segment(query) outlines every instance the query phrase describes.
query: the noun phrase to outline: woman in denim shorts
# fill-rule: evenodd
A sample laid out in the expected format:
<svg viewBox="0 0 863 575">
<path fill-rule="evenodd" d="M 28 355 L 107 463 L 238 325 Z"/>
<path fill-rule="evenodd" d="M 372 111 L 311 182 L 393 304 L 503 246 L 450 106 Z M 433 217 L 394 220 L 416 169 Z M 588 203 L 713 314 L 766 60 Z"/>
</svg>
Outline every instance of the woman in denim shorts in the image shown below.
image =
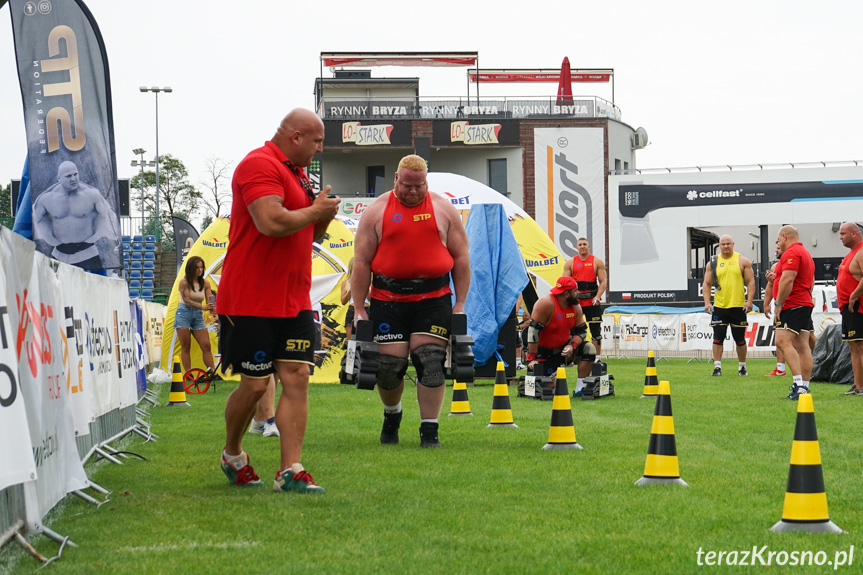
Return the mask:
<svg viewBox="0 0 863 575">
<path fill-rule="evenodd" d="M 203 318 L 203 310 L 215 313 L 215 302 L 209 281 L 203 277 L 205 268 L 204 260 L 198 256 L 193 256 L 188 259 L 185 268 L 185 275 L 180 281 L 178 287 L 180 298 L 176 312 L 174 327 L 180 342 L 181 350 L 181 362 L 184 373 L 191 368 L 190 350 L 192 336 L 197 341 L 202 351 L 203 360 L 209 371 L 213 371 L 215 366 L 210 343 L 209 334 Z"/>
</svg>

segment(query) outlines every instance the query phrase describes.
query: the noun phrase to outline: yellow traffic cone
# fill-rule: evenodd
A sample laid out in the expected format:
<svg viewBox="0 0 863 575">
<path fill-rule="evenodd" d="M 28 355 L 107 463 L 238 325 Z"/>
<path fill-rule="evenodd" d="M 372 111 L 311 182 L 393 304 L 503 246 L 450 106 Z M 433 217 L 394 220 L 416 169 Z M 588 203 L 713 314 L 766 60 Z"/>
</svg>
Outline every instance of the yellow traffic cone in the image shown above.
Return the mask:
<svg viewBox="0 0 863 575">
<path fill-rule="evenodd" d="M 794 438 L 792 446 L 788 478 L 781 520 L 770 529 L 774 532 L 798 531 L 841 533 L 844 532 L 829 519 L 827 500 L 823 478 L 821 457 L 816 429 L 812 396 L 808 394 L 799 394 Z"/>
<path fill-rule="evenodd" d="M 643 477 L 634 484 L 638 485 L 655 484 L 675 484 L 688 486 L 688 484 L 680 478 L 673 423 L 669 381 L 661 381 L 659 387 L 646 460 Z"/>
<path fill-rule="evenodd" d="M 649 351 L 648 354 L 647 365 L 645 373 L 645 380 L 642 398 L 651 397 L 657 397 L 659 389 L 653 351 Z"/>
<path fill-rule="evenodd" d="M 567 386 L 565 368 L 559 367 L 557 372 L 548 442 L 542 449 L 547 450 L 583 449 L 576 441 L 576 437 L 571 410 L 570 398 Z"/>
<path fill-rule="evenodd" d="M 513 420 L 507 384 L 503 362 L 498 362 L 495 378 L 495 383 L 493 395 L 493 403 L 490 422 L 487 427 L 518 427 Z"/>
<path fill-rule="evenodd" d="M 465 383 L 454 380 L 453 385 L 453 391 L 450 416 L 457 415 L 473 415 L 471 411 L 468 396 L 467 387 Z"/>
<path fill-rule="evenodd" d="M 183 385 L 183 373 L 179 356 L 174 356 L 173 361 L 173 365 L 171 387 L 169 395 L 169 401 L 165 406 L 174 406 L 176 405 L 187 406 L 191 405 L 186 400 L 186 396 L 185 389 Z"/>
</svg>

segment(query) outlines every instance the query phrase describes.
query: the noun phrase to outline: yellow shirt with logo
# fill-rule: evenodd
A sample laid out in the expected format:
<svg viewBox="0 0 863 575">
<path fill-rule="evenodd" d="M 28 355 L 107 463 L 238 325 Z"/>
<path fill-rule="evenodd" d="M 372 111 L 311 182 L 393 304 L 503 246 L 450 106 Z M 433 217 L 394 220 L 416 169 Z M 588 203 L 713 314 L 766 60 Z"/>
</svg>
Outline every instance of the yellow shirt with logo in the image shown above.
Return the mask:
<svg viewBox="0 0 863 575">
<path fill-rule="evenodd" d="M 743 275 L 741 269 L 739 260 L 740 256 L 739 252 L 734 252 L 730 258 L 724 259 L 721 255 L 717 257 L 716 270 L 713 270 L 721 289 L 715 292 L 714 301 L 714 306 L 720 308 L 741 308 L 745 306 L 745 301 Z"/>
</svg>

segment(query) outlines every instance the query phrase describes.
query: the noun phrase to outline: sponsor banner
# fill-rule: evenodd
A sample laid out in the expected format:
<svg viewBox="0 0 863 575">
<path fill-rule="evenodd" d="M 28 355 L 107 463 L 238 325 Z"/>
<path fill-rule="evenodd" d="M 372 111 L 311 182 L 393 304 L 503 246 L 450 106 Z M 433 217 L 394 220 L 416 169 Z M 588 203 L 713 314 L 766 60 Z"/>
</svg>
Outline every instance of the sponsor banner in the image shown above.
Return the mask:
<svg viewBox="0 0 863 575">
<path fill-rule="evenodd" d="M 535 100 L 508 100 L 506 106 L 506 110 L 512 117 L 521 118 L 529 118 L 533 116 L 540 116 L 557 115 L 591 117 L 595 116 L 595 107 L 596 101 L 592 99 L 572 99 L 560 103 L 553 101 L 546 102 Z"/>
<path fill-rule="evenodd" d="M 89 424 L 95 420 L 90 401 L 90 391 L 95 386 L 94 375 L 90 368 L 92 362 L 89 354 L 87 322 L 83 294 L 86 272 L 74 266 L 59 266 L 57 274 L 62 287 L 63 313 L 61 331 L 64 341 L 64 360 L 66 373 L 65 384 L 70 403 L 72 407 L 75 432 L 79 435 L 87 435 L 90 431 Z"/>
<path fill-rule="evenodd" d="M 433 145 L 437 147 L 453 146 L 494 145 L 518 146 L 520 142 L 518 120 L 485 120 L 473 118 L 468 120 L 449 121 L 437 120 L 433 122 Z"/>
<path fill-rule="evenodd" d="M 621 315 L 619 319 L 620 332 L 619 337 L 619 349 L 622 351 L 633 350 L 645 350 L 649 349 L 648 343 L 650 327 L 650 316 L 646 315 Z"/>
<path fill-rule="evenodd" d="M 462 53 L 427 53 L 423 52 L 403 53 L 381 52 L 383 53 L 362 53 L 358 54 L 336 53 L 320 54 L 323 65 L 327 67 L 359 67 L 384 66 L 424 67 L 459 67 L 475 65 L 478 57 L 476 52 Z"/>
<path fill-rule="evenodd" d="M 110 411 L 137 403 L 134 333 L 128 302 L 128 289 L 124 280 L 103 278 L 92 274 L 84 274 L 84 288 L 82 292 L 86 335 L 94 384 L 90 388 L 90 398 L 93 415 L 97 417 Z"/>
<path fill-rule="evenodd" d="M 649 337 L 648 341 L 649 349 L 660 350 L 677 350 L 679 323 L 674 315 L 650 315 Z"/>
<path fill-rule="evenodd" d="M 27 418 L 22 387 L 19 382 L 18 369 L 18 362 L 16 354 L 17 324 L 12 322 L 11 309 L 16 306 L 14 298 L 10 299 L 7 294 L 7 273 L 0 274 L 0 343 L 0 460 L 7 462 L 0 467 L 0 491 L 10 486 L 36 478 L 36 468 L 32 450 L 32 443 L 29 434 L 21 432 L 28 428 Z M 4 256 L 3 261 L 3 270 L 8 270 Z M 3 228 L 4 233 L 10 230 Z"/>
<path fill-rule="evenodd" d="M 199 234 L 193 225 L 184 219 L 172 215 L 177 261 L 177 271 L 179 272 L 183 265 L 185 258 L 192 246 L 198 238 Z"/>
<path fill-rule="evenodd" d="M 107 63 L 99 30 L 83 3 L 70 0 L 36 2 L 25 0 L 10 0 L 10 5 L 27 138 L 33 218 L 33 235 L 39 251 L 57 260 L 89 269 L 121 268 L 119 210 L 120 203 L 115 163 L 110 88 Z"/>
<path fill-rule="evenodd" d="M 158 303 L 138 300 L 142 310 L 144 329 L 144 341 L 148 363 L 158 360 L 161 354 L 162 341 L 164 326 L 166 306 Z"/>
<path fill-rule="evenodd" d="M 605 253 L 604 161 L 604 137 L 602 128 L 553 128 L 534 130 L 535 174 L 535 220 L 544 229 L 566 259 L 574 257 L 577 253 L 577 238 L 586 237 L 591 245 L 591 252 L 602 258 Z"/>
<path fill-rule="evenodd" d="M 342 201 L 339 207 L 340 215 L 353 219 L 359 219 L 363 213 L 371 204 L 375 198 L 364 199 L 348 198 L 342 198 Z"/>
<path fill-rule="evenodd" d="M 412 129 L 412 121 L 408 120 L 383 120 L 345 121 L 325 120 L 325 147 L 383 146 L 406 147 L 413 148 Z"/>
<path fill-rule="evenodd" d="M 143 311 L 141 306 L 137 302 L 141 300 L 134 299 L 129 301 L 130 311 L 130 315 L 133 325 L 133 346 L 135 360 L 136 398 L 140 400 L 147 388 L 146 371 L 146 367 L 149 362 L 146 353 L 146 349 L 144 343 L 144 336 Z"/>
</svg>

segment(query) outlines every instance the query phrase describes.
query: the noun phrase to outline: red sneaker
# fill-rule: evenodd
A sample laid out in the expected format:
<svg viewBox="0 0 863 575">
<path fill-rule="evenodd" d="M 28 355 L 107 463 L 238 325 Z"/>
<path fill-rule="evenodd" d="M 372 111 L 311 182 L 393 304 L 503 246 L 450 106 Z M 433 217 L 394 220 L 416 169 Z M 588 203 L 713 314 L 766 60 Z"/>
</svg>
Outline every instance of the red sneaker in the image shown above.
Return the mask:
<svg viewBox="0 0 863 575">
<path fill-rule="evenodd" d="M 786 371 L 779 371 L 778 369 L 774 368 L 774 370 L 770 373 L 766 374 L 766 376 L 784 376 L 786 375 Z"/>
</svg>

